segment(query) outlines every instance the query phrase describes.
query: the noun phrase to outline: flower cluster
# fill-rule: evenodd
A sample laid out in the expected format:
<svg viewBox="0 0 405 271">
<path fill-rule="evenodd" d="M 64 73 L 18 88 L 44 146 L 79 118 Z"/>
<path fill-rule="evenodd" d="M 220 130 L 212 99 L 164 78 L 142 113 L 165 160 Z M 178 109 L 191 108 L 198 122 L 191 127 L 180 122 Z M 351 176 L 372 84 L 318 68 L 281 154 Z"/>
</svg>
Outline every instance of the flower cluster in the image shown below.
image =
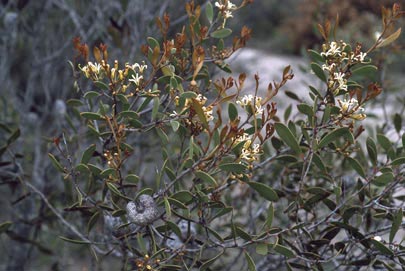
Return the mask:
<svg viewBox="0 0 405 271">
<path fill-rule="evenodd" d="M 345 93 L 348 91 L 347 80 L 347 72 L 350 67 L 356 64 L 361 63 L 365 63 L 366 53 L 361 51 L 361 44 L 358 44 L 353 52 L 349 45 L 342 41 L 337 42 L 333 41 L 322 46 L 323 50 L 321 54 L 325 59 L 325 64 L 322 65 L 322 70 L 329 72 L 328 86 L 335 96 L 342 92 Z"/>
<path fill-rule="evenodd" d="M 236 5 L 231 2 L 232 1 L 227 0 L 223 0 L 221 3 L 217 1 L 216 3 L 215 1 L 215 6 L 220 10 L 223 15 L 224 18 L 227 19 L 233 17 L 232 12 L 232 11 L 236 9 Z"/>
<path fill-rule="evenodd" d="M 79 66 L 80 69 L 84 74 L 86 78 L 91 78 L 94 80 L 99 80 L 103 78 L 104 76 L 104 70 L 102 66 L 98 63 L 87 62 L 89 63 L 83 67 L 81 67 Z"/>
<path fill-rule="evenodd" d="M 202 107 L 205 117 L 207 121 L 210 121 L 214 119 L 213 114 L 213 107 L 212 105 L 206 106 L 207 98 L 201 94 L 198 94 L 196 98 L 194 98 Z M 184 106 L 181 111 L 183 112 L 184 111 L 188 109 L 189 109 L 192 104 L 192 102 L 191 98 L 187 98 L 185 101 Z M 177 95 L 174 99 L 176 106 L 179 106 L 180 104 L 180 97 L 178 96 Z M 170 117 L 176 117 L 179 115 L 178 114 L 175 110 L 171 115 L 170 113 Z"/>
<path fill-rule="evenodd" d="M 260 115 L 263 113 L 263 109 L 261 104 L 262 98 L 257 96 L 254 96 L 250 94 L 244 96 L 240 99 L 236 101 L 236 103 L 243 107 L 249 114 L 254 114 L 255 116 Z"/>
<path fill-rule="evenodd" d="M 146 69 L 147 69 L 147 65 L 143 62 L 142 64 L 136 63 L 132 65 L 126 63 L 124 69 L 119 69 L 119 64 L 117 60 L 114 61 L 114 64 L 112 68 L 108 63 L 101 59 L 100 63 L 96 63 L 88 62 L 84 67 L 79 67 L 85 76 L 85 77 L 95 81 L 103 80 L 102 79 L 107 76 L 113 84 L 120 86 L 120 91 L 124 94 L 132 82 L 138 92 L 141 86 L 142 80 L 144 79 L 143 74 Z M 124 80 L 129 77 L 128 83 Z"/>
<path fill-rule="evenodd" d="M 240 159 L 241 159 L 240 164 L 244 161 L 251 163 L 258 160 L 258 156 L 259 156 L 261 152 L 260 145 L 258 144 L 252 144 L 252 138 L 246 133 L 243 134 L 243 135 L 236 138 L 235 141 L 235 145 L 240 144 L 238 143 L 244 142 L 243 146 L 241 150 Z"/>
<path fill-rule="evenodd" d="M 357 120 L 362 120 L 366 118 L 366 116 L 363 112 L 364 112 L 364 108 L 359 105 L 358 101 L 354 98 L 347 99 L 349 100 L 344 99 L 343 101 L 339 99 L 337 99 L 338 105 L 340 108 L 340 112 L 343 117 L 352 118 L 350 119 Z"/>
</svg>

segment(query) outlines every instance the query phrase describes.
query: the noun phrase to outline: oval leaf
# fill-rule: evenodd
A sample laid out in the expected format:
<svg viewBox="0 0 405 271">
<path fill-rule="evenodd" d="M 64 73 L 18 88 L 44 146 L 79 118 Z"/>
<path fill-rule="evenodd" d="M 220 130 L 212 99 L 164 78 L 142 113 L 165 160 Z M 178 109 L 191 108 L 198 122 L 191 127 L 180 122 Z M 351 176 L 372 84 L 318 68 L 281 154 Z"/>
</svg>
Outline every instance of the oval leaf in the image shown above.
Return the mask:
<svg viewBox="0 0 405 271">
<path fill-rule="evenodd" d="M 270 201 L 276 201 L 278 200 L 278 196 L 276 192 L 273 189 L 266 185 L 262 183 L 256 182 L 248 182 L 249 186 L 255 190 L 257 192 L 264 198 Z"/>
<path fill-rule="evenodd" d="M 211 33 L 211 37 L 219 39 L 222 39 L 227 37 L 232 34 L 232 30 L 228 28 L 222 28 L 224 29 L 220 29 L 215 31 Z"/>
<path fill-rule="evenodd" d="M 329 133 L 324 137 L 321 140 L 318 145 L 318 148 L 326 147 L 325 146 L 343 136 L 350 139 L 349 140 L 350 142 L 354 142 L 354 140 L 353 136 L 350 131 L 349 128 L 345 127 L 341 127 L 334 130 Z"/>
<path fill-rule="evenodd" d="M 295 138 L 293 134 L 287 126 L 281 123 L 276 123 L 275 126 L 275 128 L 278 134 L 282 140 L 283 141 L 296 153 L 299 154 L 301 153 L 301 149 L 296 138 Z"/>
</svg>

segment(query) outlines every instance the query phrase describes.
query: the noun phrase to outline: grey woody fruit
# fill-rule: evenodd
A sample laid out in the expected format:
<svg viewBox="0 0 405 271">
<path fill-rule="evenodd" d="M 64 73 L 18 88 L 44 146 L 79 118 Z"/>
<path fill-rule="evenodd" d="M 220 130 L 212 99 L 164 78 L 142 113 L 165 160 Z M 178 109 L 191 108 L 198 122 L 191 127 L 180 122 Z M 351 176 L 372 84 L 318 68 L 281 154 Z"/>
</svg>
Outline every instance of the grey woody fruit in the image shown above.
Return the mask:
<svg viewBox="0 0 405 271">
<path fill-rule="evenodd" d="M 152 224 L 159 216 L 158 209 L 154 200 L 150 195 L 143 194 L 138 198 L 136 202 L 132 201 L 128 202 L 126 208 L 128 220 L 139 226 L 146 226 Z"/>
</svg>

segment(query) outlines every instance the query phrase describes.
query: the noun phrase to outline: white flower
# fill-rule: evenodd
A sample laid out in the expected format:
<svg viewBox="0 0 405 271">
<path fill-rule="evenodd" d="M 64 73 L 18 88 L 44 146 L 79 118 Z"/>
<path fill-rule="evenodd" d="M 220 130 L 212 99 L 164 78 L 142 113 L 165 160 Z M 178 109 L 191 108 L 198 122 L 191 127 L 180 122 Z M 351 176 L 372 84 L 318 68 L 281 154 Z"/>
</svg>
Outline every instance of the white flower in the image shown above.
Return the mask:
<svg viewBox="0 0 405 271">
<path fill-rule="evenodd" d="M 337 99 L 338 105 L 339 105 L 341 114 L 343 114 L 355 120 L 362 120 L 366 118 L 366 116 L 363 112 L 364 112 L 364 108 L 360 106 L 357 99 L 353 98 L 352 98 L 348 100 L 344 99 L 343 101 L 339 99 Z"/>
<path fill-rule="evenodd" d="M 383 239 L 379 236 L 374 236 L 373 239 L 379 242 L 383 241 L 381 240 Z"/>
<path fill-rule="evenodd" d="M 214 119 L 213 114 L 212 106 L 207 106 L 209 107 L 202 106 L 202 109 L 206 118 L 207 121 L 210 121 Z"/>
<path fill-rule="evenodd" d="M 323 70 L 331 72 L 333 70 L 336 65 L 335 63 L 331 63 L 330 65 L 324 64 L 323 63 L 322 68 Z"/>
<path fill-rule="evenodd" d="M 256 115 L 260 115 L 263 113 L 263 109 L 261 105 L 261 102 L 262 98 L 257 96 L 254 96 L 250 94 L 242 97 L 242 99 L 236 101 L 236 103 L 240 105 L 246 110 L 250 113 L 254 113 Z"/>
<path fill-rule="evenodd" d="M 327 52 L 322 52 L 321 55 L 324 56 L 331 56 L 340 55 L 341 53 L 341 49 L 339 45 L 335 42 L 332 42 L 329 44 L 329 48 Z"/>
<path fill-rule="evenodd" d="M 134 77 L 134 75 L 132 75 L 132 79 L 129 79 L 129 81 L 134 83 L 135 85 L 139 86 L 140 82 L 141 79 L 142 81 L 143 77 L 143 76 L 138 74 L 137 72 Z"/>
<path fill-rule="evenodd" d="M 146 68 L 147 70 L 147 65 L 143 62 L 142 64 L 136 63 L 132 65 L 127 64 L 126 66 L 131 69 L 135 71 L 137 70 L 140 72 L 138 73 L 143 73 Z"/>
<path fill-rule="evenodd" d="M 226 19 L 229 18 L 233 17 L 232 12 L 227 10 L 227 11 L 224 12 L 224 16 Z"/>
<path fill-rule="evenodd" d="M 340 72 L 336 73 L 334 73 L 334 78 L 333 78 L 338 84 L 339 85 L 337 90 L 342 90 L 347 91 L 347 80 L 344 78 L 345 74 Z"/>
<path fill-rule="evenodd" d="M 353 56 L 353 60 L 356 61 L 363 63 L 365 58 L 367 54 L 367 53 L 360 52 L 357 56 Z"/>
</svg>

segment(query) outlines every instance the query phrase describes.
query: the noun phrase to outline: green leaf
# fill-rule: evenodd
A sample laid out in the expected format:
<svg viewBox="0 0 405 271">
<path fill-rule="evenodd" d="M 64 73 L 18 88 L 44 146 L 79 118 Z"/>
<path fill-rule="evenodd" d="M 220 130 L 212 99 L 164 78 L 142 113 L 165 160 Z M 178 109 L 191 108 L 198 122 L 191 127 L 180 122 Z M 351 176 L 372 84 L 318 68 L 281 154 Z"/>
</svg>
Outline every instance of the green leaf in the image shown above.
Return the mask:
<svg viewBox="0 0 405 271">
<path fill-rule="evenodd" d="M 208 183 L 213 186 L 217 187 L 218 186 L 216 181 L 212 176 L 205 172 L 201 171 L 197 171 L 194 173 L 196 177 L 207 183 Z"/>
<path fill-rule="evenodd" d="M 219 168 L 225 171 L 230 172 L 231 172 L 239 174 L 245 172 L 245 171 L 247 167 L 245 165 L 237 163 L 226 163 L 219 165 Z"/>
<path fill-rule="evenodd" d="M 325 136 L 321 139 L 318 145 L 318 149 L 322 148 L 326 146 L 330 143 L 338 139 L 343 136 L 345 136 L 349 141 L 353 143 L 354 141 L 353 135 L 351 133 L 348 127 L 341 127 L 340 128 L 336 128 L 336 129 L 330 132 Z"/>
<path fill-rule="evenodd" d="M 76 240 L 61 236 L 57 236 L 61 239 L 67 242 L 73 243 L 76 244 L 91 244 L 91 242 L 87 241 L 80 240 Z"/>
<path fill-rule="evenodd" d="M 70 99 L 68 100 L 67 100 L 66 104 L 69 106 L 73 107 L 77 106 L 81 106 L 85 104 L 80 100 L 78 99 Z"/>
<path fill-rule="evenodd" d="M 127 183 L 131 183 L 135 184 L 139 182 L 139 176 L 138 176 L 134 174 L 130 174 L 125 177 L 125 180 Z"/>
<path fill-rule="evenodd" d="M 375 248 L 383 254 L 388 255 L 392 255 L 390 256 L 394 255 L 393 251 L 391 250 L 382 243 L 376 240 L 372 239 L 369 241 L 371 241 Z"/>
<path fill-rule="evenodd" d="M 286 90 L 284 93 L 290 98 L 296 101 L 301 102 L 301 100 L 296 93 Z"/>
<path fill-rule="evenodd" d="M 63 173 L 65 172 L 64 168 L 55 157 L 53 154 L 49 153 L 48 154 L 49 158 L 50 158 L 52 163 L 56 170 L 57 169 L 59 172 Z"/>
<path fill-rule="evenodd" d="M 212 23 L 214 14 L 214 10 L 212 4 L 209 2 L 207 2 L 205 9 L 206 14 L 208 21 L 211 24 Z"/>
<path fill-rule="evenodd" d="M 100 96 L 100 93 L 95 91 L 90 91 L 86 92 L 83 96 L 85 99 L 92 99 L 92 98 Z"/>
<path fill-rule="evenodd" d="M 10 221 L 6 221 L 0 224 L 0 234 L 8 230 L 8 229 L 13 223 Z"/>
<path fill-rule="evenodd" d="M 324 71 L 323 71 L 321 66 L 318 64 L 314 62 L 311 63 L 311 68 L 312 70 L 318 78 L 324 82 L 328 82 L 327 81 Z"/>
<path fill-rule="evenodd" d="M 293 134 L 287 126 L 281 123 L 275 123 L 275 129 L 282 140 L 283 141 L 296 153 L 299 154 L 301 153 L 301 149 L 296 138 L 295 138 Z"/>
<path fill-rule="evenodd" d="M 197 114 L 202 124 L 205 129 L 208 129 L 208 123 L 201 105 L 196 99 L 192 99 L 193 106 L 192 106 L 195 111 Z"/>
<path fill-rule="evenodd" d="M 106 169 L 101 172 L 100 173 L 101 177 L 105 178 L 109 178 L 110 174 L 112 176 L 116 176 L 116 170 L 112 168 L 108 168 Z"/>
<path fill-rule="evenodd" d="M 376 66 L 372 65 L 366 65 L 352 70 L 352 75 L 355 76 L 367 76 L 374 75 L 376 72 L 378 68 Z"/>
<path fill-rule="evenodd" d="M 252 188 L 257 192 L 264 198 L 270 201 L 276 201 L 278 200 L 278 196 L 276 192 L 273 189 L 266 185 L 262 183 L 256 182 L 250 181 L 252 182 L 248 182 L 249 186 Z"/>
<path fill-rule="evenodd" d="M 180 96 L 180 98 L 189 99 L 193 98 L 197 98 L 197 94 L 194 92 L 189 91 L 182 93 Z"/>
<path fill-rule="evenodd" d="M 166 214 L 166 216 L 169 220 L 170 218 L 172 213 L 171 211 L 171 207 L 169 202 L 166 196 L 165 198 L 164 196 L 163 200 L 165 208 Z"/>
<path fill-rule="evenodd" d="M 181 191 L 180 191 L 170 196 L 172 197 L 172 198 L 177 200 L 185 204 L 186 204 L 192 201 L 193 200 L 193 196 L 189 191 L 185 190 Z"/>
<path fill-rule="evenodd" d="M 229 103 L 228 108 L 228 112 L 229 118 L 232 122 L 233 121 L 238 117 L 238 111 L 234 103 Z"/>
<path fill-rule="evenodd" d="M 153 100 L 152 116 L 152 121 L 155 120 L 157 115 L 160 104 L 160 101 L 158 97 L 154 97 Z"/>
<path fill-rule="evenodd" d="M 256 271 L 256 267 L 255 263 L 252 258 L 246 250 L 244 252 L 245 256 L 248 266 L 248 270 L 251 271 Z"/>
<path fill-rule="evenodd" d="M 103 82 L 101 81 L 96 81 L 94 82 L 95 86 L 96 86 L 101 89 L 104 90 L 109 90 L 109 86 Z"/>
<path fill-rule="evenodd" d="M 87 233 L 90 233 L 91 229 L 93 228 L 100 216 L 101 212 L 99 211 L 98 211 L 94 213 L 91 217 L 88 223 L 87 224 Z"/>
<path fill-rule="evenodd" d="M 306 104 L 302 103 L 302 104 L 297 105 L 297 107 L 299 111 L 300 112 L 310 117 L 314 116 L 314 112 L 312 107 Z"/>
<path fill-rule="evenodd" d="M 310 49 L 309 48 L 308 52 L 310 56 L 314 61 L 324 63 L 325 61 L 324 57 L 317 52 L 317 51 Z"/>
<path fill-rule="evenodd" d="M 104 117 L 100 114 L 92 112 L 81 112 L 80 115 L 84 118 L 91 120 L 104 120 Z"/>
<path fill-rule="evenodd" d="M 212 258 L 202 263 L 202 265 L 201 265 L 199 270 L 202 271 L 206 270 L 208 267 L 220 257 L 222 256 L 225 251 L 226 250 L 222 250 L 222 251 Z"/>
<path fill-rule="evenodd" d="M 398 29 L 398 30 L 386 38 L 381 41 L 377 46 L 376 48 L 378 48 L 386 46 L 393 42 L 400 36 L 401 32 L 401 28 Z"/>
<path fill-rule="evenodd" d="M 286 247 L 281 245 L 277 244 L 274 248 L 275 251 L 279 253 L 288 258 L 290 258 L 294 257 L 294 255 L 293 251 Z"/>
<path fill-rule="evenodd" d="M 147 37 L 147 42 L 150 47 L 150 48 L 154 49 L 152 48 L 159 47 L 160 49 L 159 42 L 157 40 L 152 37 Z"/>
<path fill-rule="evenodd" d="M 398 166 L 404 164 L 405 164 L 405 157 L 400 157 L 396 159 L 391 162 L 391 165 L 394 166 Z"/>
<path fill-rule="evenodd" d="M 137 112 L 129 110 L 125 110 L 127 111 L 121 111 L 119 114 L 120 117 L 125 117 L 131 119 L 139 119 L 139 114 Z"/>
<path fill-rule="evenodd" d="M 402 118 L 400 114 L 396 113 L 393 118 L 393 121 L 395 129 L 398 132 L 396 133 L 400 133 L 400 132 L 402 128 Z"/>
<path fill-rule="evenodd" d="M 268 228 L 270 228 L 272 224 L 274 216 L 274 208 L 272 203 L 271 203 L 268 209 L 267 213 L 267 217 L 264 225 Z"/>
<path fill-rule="evenodd" d="M 91 158 L 92 158 L 94 153 L 96 149 L 96 145 L 94 144 L 91 145 L 84 151 L 81 159 L 81 163 L 83 164 L 87 164 Z"/>
<path fill-rule="evenodd" d="M 171 204 L 169 205 L 173 205 L 181 209 L 187 209 L 187 206 L 178 200 L 175 199 L 170 197 L 167 197 L 167 201 Z M 167 210 L 166 211 L 167 213 Z"/>
<path fill-rule="evenodd" d="M 258 243 L 256 246 L 255 250 L 257 254 L 264 256 L 268 255 L 268 245 L 265 243 Z"/>
<path fill-rule="evenodd" d="M 16 129 L 12 134 L 7 140 L 7 145 L 9 145 L 13 143 L 13 142 L 17 140 L 20 135 L 21 134 L 20 129 Z"/>
<path fill-rule="evenodd" d="M 376 165 L 377 163 L 377 147 L 374 140 L 370 137 L 368 137 L 366 141 L 366 146 L 369 157 L 373 165 Z"/>
<path fill-rule="evenodd" d="M 232 30 L 228 28 L 224 28 L 217 30 L 211 33 L 211 37 L 218 39 L 222 39 L 227 37 L 232 34 Z"/>
<path fill-rule="evenodd" d="M 314 164 L 318 167 L 318 169 L 325 173 L 326 173 L 326 167 L 323 161 L 317 153 L 315 153 L 313 154 L 313 158 L 312 160 Z"/>
<path fill-rule="evenodd" d="M 365 172 L 363 168 L 359 162 L 355 159 L 350 157 L 348 157 L 346 158 L 349 164 L 361 177 L 365 178 L 366 176 Z"/>
<path fill-rule="evenodd" d="M 319 91 L 319 90 L 312 86 L 309 86 L 311 92 L 316 96 L 320 98 L 322 98 L 322 96 Z"/>
<path fill-rule="evenodd" d="M 116 195 L 120 197 L 129 201 L 133 200 L 132 199 L 122 194 L 114 184 L 109 182 L 106 182 L 106 184 L 109 190 Z"/>
<path fill-rule="evenodd" d="M 389 242 L 392 243 L 396 234 L 398 231 L 402 223 L 403 214 L 402 212 L 402 208 L 400 207 L 394 217 L 392 226 L 390 231 L 389 238 Z"/>
<path fill-rule="evenodd" d="M 177 132 L 180 126 L 180 123 L 178 121 L 174 120 L 170 120 L 170 124 L 174 132 Z"/>
<path fill-rule="evenodd" d="M 384 186 L 391 182 L 394 178 L 394 176 L 392 172 L 387 172 L 378 176 L 372 180 L 372 183 L 376 185 L 377 186 Z"/>
<path fill-rule="evenodd" d="M 377 134 L 377 139 L 378 143 L 382 146 L 385 151 L 387 151 L 391 149 L 392 147 L 392 143 L 390 141 L 385 135 L 381 134 Z"/>
</svg>

